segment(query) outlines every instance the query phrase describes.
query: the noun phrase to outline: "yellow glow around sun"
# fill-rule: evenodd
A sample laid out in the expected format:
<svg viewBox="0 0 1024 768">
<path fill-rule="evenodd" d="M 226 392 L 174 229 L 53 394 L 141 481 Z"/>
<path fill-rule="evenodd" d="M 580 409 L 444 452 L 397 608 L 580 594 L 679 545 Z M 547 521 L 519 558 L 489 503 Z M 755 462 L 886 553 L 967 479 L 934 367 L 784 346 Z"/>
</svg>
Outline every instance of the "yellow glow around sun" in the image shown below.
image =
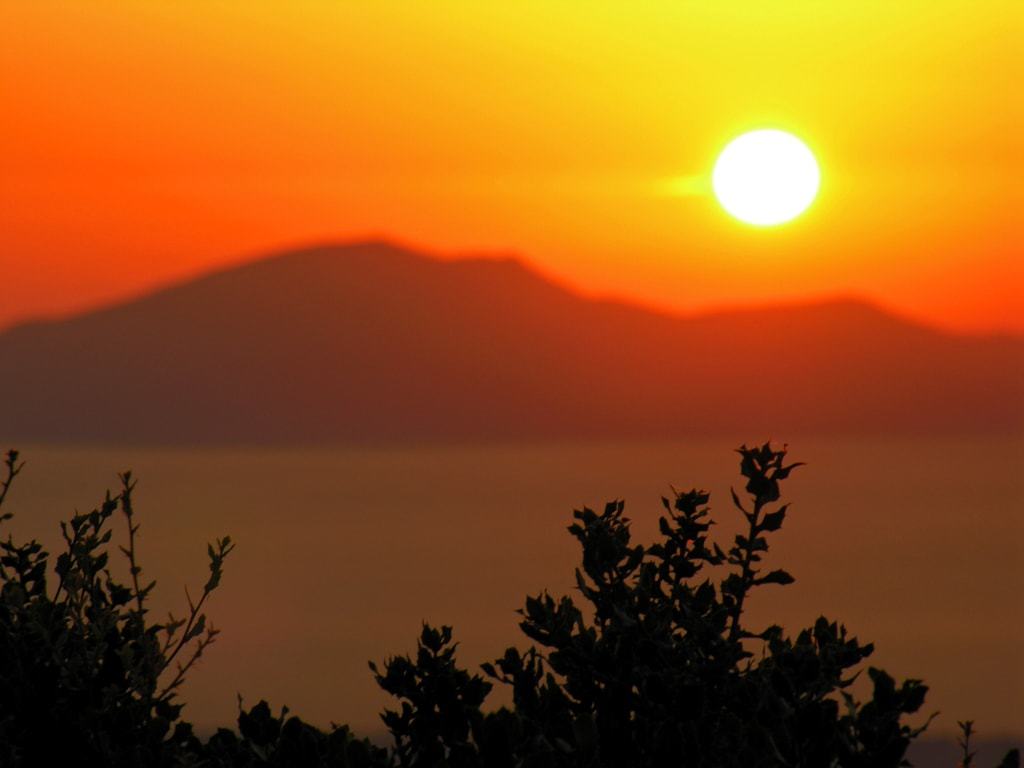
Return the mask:
<svg viewBox="0 0 1024 768">
<path fill-rule="evenodd" d="M 731 141 L 719 155 L 712 174 L 712 185 L 716 197 L 727 212 L 741 221 L 758 226 L 772 226 L 792 220 L 809 206 L 817 194 L 820 181 L 820 174 L 817 162 L 810 150 L 801 140 L 786 132 L 773 129 L 765 129 L 745 133 Z"/>
</svg>

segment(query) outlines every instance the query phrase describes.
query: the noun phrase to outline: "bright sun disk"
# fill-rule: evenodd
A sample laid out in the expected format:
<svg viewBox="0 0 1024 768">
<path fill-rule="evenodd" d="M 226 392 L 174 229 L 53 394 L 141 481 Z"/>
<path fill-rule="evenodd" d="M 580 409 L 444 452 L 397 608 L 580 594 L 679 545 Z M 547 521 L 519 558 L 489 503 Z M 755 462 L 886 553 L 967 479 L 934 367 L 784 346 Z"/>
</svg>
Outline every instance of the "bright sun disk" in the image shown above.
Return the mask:
<svg viewBox="0 0 1024 768">
<path fill-rule="evenodd" d="M 773 129 L 764 129 L 745 133 L 732 140 L 719 155 L 712 174 L 712 184 L 715 195 L 725 210 L 741 221 L 758 226 L 771 226 L 790 221 L 804 211 L 816 197 L 820 182 L 820 172 L 816 159 L 810 150 L 800 139 L 784 131 Z"/>
</svg>

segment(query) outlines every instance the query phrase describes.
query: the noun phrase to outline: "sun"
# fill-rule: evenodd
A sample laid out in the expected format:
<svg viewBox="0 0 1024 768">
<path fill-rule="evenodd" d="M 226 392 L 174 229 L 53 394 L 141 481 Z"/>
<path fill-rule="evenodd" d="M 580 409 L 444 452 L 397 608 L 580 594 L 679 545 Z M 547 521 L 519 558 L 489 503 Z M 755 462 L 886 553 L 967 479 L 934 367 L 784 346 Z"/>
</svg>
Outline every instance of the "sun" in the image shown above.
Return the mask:
<svg viewBox="0 0 1024 768">
<path fill-rule="evenodd" d="M 790 221 L 806 210 L 816 197 L 820 183 L 820 171 L 814 155 L 802 141 L 792 134 L 777 129 L 763 129 L 745 133 L 732 140 L 719 155 L 712 172 L 712 185 L 716 197 L 725 210 L 739 220 L 757 226 L 773 226 Z"/>
</svg>

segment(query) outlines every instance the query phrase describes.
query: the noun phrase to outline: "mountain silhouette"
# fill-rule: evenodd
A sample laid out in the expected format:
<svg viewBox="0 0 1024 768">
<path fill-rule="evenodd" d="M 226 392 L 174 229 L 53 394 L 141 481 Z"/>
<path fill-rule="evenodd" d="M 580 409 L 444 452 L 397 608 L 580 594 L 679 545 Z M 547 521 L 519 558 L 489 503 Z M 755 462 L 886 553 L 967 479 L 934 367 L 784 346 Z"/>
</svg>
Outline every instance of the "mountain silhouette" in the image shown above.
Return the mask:
<svg viewBox="0 0 1024 768">
<path fill-rule="evenodd" d="M 734 435 L 854 434 L 1019 433 L 1024 425 L 1024 339 L 1008 336 L 959 336 L 913 324 L 862 301 L 845 300 L 711 313 L 692 317 L 674 316 L 619 302 L 587 298 L 548 280 L 515 259 L 439 260 L 385 243 L 369 242 L 292 251 L 203 276 L 125 303 L 64 320 L 26 323 L 0 334 L 0 437 L 5 441 L 122 441 L 164 443 L 335 443 L 499 439 L 670 437 L 714 433 Z"/>
</svg>

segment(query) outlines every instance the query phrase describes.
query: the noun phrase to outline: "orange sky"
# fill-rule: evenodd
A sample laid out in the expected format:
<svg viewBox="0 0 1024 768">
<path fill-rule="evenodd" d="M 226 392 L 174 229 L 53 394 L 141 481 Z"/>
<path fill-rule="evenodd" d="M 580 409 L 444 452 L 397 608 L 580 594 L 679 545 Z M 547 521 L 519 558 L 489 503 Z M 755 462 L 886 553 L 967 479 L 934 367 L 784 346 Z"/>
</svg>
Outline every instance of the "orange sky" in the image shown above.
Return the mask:
<svg viewBox="0 0 1024 768">
<path fill-rule="evenodd" d="M 89 306 L 284 245 L 381 233 L 435 250 L 519 251 L 545 270 L 585 289 L 682 309 L 838 293 L 870 296 L 904 313 L 957 329 L 1024 329 L 1022 101 L 1024 14 L 1017 0 L 924 0 L 663 2 L 292 2 L 199 0 L 53 3 L 0 0 L 0 326 L 22 317 Z M 737 132 L 760 125 L 787 128 L 801 135 L 818 155 L 823 171 L 822 194 L 807 215 L 771 231 L 748 228 L 727 217 L 705 190 L 715 154 Z"/>
</svg>

